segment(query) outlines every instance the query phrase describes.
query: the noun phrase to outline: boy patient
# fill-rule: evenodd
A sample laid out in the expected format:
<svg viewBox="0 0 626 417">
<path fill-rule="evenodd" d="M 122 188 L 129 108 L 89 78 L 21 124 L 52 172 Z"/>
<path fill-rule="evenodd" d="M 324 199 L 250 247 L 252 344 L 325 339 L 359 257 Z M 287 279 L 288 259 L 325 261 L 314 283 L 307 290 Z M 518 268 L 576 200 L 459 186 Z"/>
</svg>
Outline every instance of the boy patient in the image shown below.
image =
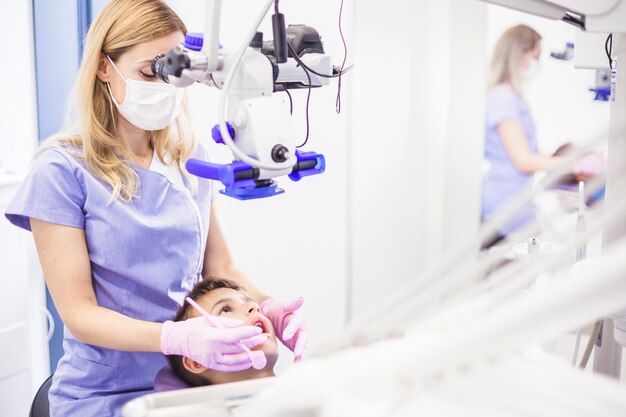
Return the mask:
<svg viewBox="0 0 626 417">
<path fill-rule="evenodd" d="M 260 313 L 258 304 L 246 295 L 242 287 L 231 281 L 224 279 L 209 278 L 201 281 L 187 295 L 210 314 L 216 316 L 239 320 L 245 325 L 260 326 L 269 337 L 267 341 L 263 344 L 255 346 L 252 350 L 262 350 L 267 360 L 266 366 L 259 370 L 252 368 L 238 372 L 223 372 L 209 369 L 189 358 L 177 355 L 168 355 L 167 359 L 172 370 L 178 377 L 192 387 L 233 382 L 266 377 L 275 376 L 273 368 L 278 358 L 278 348 L 274 331 L 269 319 Z M 176 313 L 174 321 L 180 321 L 201 316 L 186 300 Z"/>
</svg>

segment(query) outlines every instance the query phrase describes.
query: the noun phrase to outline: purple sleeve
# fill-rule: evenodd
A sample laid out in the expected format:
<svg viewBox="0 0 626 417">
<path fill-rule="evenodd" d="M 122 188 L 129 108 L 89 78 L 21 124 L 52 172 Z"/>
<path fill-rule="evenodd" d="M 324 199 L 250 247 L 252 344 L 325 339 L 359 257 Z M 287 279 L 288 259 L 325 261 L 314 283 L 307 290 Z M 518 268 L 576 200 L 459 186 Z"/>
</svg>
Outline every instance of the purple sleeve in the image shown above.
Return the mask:
<svg viewBox="0 0 626 417">
<path fill-rule="evenodd" d="M 83 209 L 85 198 L 82 188 L 75 175 L 76 164 L 71 164 L 65 155 L 60 151 L 49 149 L 43 152 L 33 163 L 30 171 L 20 186 L 5 213 L 8 220 L 15 225 L 30 231 L 30 217 L 52 223 L 84 229 L 84 216 Z"/>
<path fill-rule="evenodd" d="M 487 94 L 486 105 L 486 110 L 487 128 L 494 128 L 499 124 L 506 121 L 521 121 L 518 103 L 519 99 L 515 93 L 510 88 L 500 87 L 496 87 Z"/>
</svg>

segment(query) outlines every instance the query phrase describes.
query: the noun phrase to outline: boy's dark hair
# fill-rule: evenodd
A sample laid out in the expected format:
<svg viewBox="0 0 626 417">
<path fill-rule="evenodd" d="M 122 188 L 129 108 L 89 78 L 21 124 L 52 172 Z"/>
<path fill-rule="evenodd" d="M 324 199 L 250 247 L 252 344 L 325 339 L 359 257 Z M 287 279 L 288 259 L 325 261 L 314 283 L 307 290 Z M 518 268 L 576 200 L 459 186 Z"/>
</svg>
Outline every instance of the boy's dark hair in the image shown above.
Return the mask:
<svg viewBox="0 0 626 417">
<path fill-rule="evenodd" d="M 196 301 L 210 292 L 220 288 L 227 288 L 239 291 L 244 288 L 234 282 L 229 280 L 217 278 L 207 278 L 198 282 L 188 294 L 187 296 Z M 199 386 L 210 385 L 210 382 L 200 376 L 189 371 L 183 366 L 183 357 L 179 355 L 166 355 L 167 359 L 172 370 L 178 377 L 192 387 Z M 172 320 L 176 322 L 187 320 L 193 307 L 185 300 Z"/>
</svg>

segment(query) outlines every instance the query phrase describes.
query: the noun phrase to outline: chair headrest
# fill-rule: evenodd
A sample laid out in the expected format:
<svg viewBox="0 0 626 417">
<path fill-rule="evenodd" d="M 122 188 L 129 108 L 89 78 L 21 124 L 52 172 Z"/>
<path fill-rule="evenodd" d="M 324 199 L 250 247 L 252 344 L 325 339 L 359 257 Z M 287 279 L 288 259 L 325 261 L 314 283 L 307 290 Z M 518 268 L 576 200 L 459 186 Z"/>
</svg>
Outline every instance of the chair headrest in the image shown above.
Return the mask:
<svg viewBox="0 0 626 417">
<path fill-rule="evenodd" d="M 189 385 L 178 377 L 168 365 L 161 368 L 155 377 L 154 384 L 154 390 L 157 392 L 176 390 L 188 388 L 190 387 Z"/>
</svg>

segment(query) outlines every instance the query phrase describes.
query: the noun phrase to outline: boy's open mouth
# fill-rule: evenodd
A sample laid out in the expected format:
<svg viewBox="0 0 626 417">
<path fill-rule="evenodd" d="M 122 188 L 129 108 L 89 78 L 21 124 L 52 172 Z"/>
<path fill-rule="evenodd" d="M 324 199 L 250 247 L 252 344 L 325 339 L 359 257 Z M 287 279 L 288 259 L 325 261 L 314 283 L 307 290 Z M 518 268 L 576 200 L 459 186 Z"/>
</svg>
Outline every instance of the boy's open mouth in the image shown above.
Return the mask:
<svg viewBox="0 0 626 417">
<path fill-rule="evenodd" d="M 255 326 L 256 326 L 262 329 L 263 333 L 269 333 L 269 330 L 263 320 L 259 317 L 256 317 L 258 318 L 253 319 L 250 325 Z"/>
</svg>

